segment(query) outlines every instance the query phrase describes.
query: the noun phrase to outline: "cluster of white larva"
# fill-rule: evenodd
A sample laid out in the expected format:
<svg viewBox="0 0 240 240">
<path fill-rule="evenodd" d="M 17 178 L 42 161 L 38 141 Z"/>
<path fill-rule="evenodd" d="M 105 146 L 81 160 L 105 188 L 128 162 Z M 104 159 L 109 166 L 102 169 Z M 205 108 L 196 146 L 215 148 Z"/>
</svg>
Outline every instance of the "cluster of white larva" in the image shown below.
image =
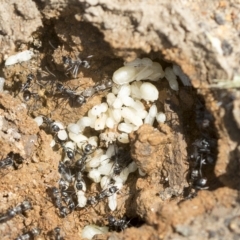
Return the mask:
<svg viewBox="0 0 240 240">
<path fill-rule="evenodd" d="M 101 188 L 108 191 L 109 186 L 113 185 L 118 189 L 114 193 L 107 195 L 109 208 L 113 211 L 117 208 L 117 193 L 123 186 L 127 180 L 129 174 L 137 170 L 142 177 L 146 174 L 137 168 L 136 162 L 129 162 L 121 169 L 119 174 L 115 174 L 115 162 L 111 160 L 116 153 L 115 147 L 112 143 L 117 140 L 122 143 L 129 144 L 129 139 L 128 134 L 136 130 L 143 124 L 148 124 L 153 125 L 155 121 L 162 123 L 166 122 L 166 117 L 164 113 L 159 111 L 155 103 L 159 96 L 159 92 L 155 85 L 144 80 L 156 81 L 164 77 L 168 80 L 170 87 L 176 92 L 179 88 L 175 72 L 179 70 L 168 67 L 164 71 L 159 63 L 155 62 L 147 58 L 137 59 L 132 62 L 124 64 L 125 66 L 117 70 L 113 75 L 113 85 L 112 89 L 106 96 L 106 101 L 91 108 L 85 116 L 75 123 L 70 123 L 66 128 L 62 123 L 40 116 L 34 119 L 40 127 L 45 122 L 48 126 L 51 132 L 60 140 L 65 143 L 62 144 L 65 154 L 62 163 L 68 165 L 72 160 L 67 151 L 75 153 L 75 162 L 84 157 L 84 171 L 89 179 L 93 182 L 100 184 Z M 85 207 L 88 201 L 85 195 L 87 187 L 83 179 L 81 189 L 77 189 L 76 184 L 74 186 L 76 193 L 79 207 Z M 85 233 L 91 230 L 92 236 L 100 232 L 97 226 L 88 226 L 83 231 L 83 235 L 87 238 Z M 84 133 L 86 128 L 92 128 L 100 132 L 98 136 L 88 136 Z M 85 148 L 89 143 L 94 151 L 87 154 L 83 152 Z M 81 170 L 78 175 L 74 178 L 73 183 L 79 181 L 78 177 L 82 179 L 83 172 Z M 99 141 L 105 141 L 108 150 L 99 147 Z M 148 104 L 148 108 L 144 107 Z M 54 142 L 50 144 L 53 146 Z"/>
<path fill-rule="evenodd" d="M 183 76 L 181 69 L 175 67 L 175 69 L 168 67 L 167 67 L 164 72 L 161 66 L 158 62 L 154 62 L 150 59 L 149 58 L 145 58 L 141 59 L 138 58 L 131 62 L 125 63 L 124 64 L 125 66 L 120 68 L 116 71 L 114 72 L 113 77 L 113 82 L 120 85 L 124 84 L 129 83 L 135 80 L 137 81 L 144 80 L 158 81 L 158 80 L 163 78 L 164 77 L 168 80 L 170 88 L 176 91 L 178 91 L 179 88 L 176 75 L 181 76 L 181 78 L 183 78 L 185 82 L 187 81 Z M 143 89 L 143 95 L 147 93 L 148 93 L 151 98 L 151 92 L 149 92 L 150 89 L 145 88 L 147 89 Z"/>
</svg>

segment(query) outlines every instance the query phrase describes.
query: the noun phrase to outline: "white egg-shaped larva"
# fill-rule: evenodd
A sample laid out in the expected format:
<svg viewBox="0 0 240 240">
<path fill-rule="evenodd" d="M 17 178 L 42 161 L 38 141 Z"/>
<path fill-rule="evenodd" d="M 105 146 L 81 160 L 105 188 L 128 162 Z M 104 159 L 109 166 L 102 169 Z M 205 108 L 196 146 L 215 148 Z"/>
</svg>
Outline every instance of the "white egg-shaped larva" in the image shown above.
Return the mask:
<svg viewBox="0 0 240 240">
<path fill-rule="evenodd" d="M 89 117 L 83 117 L 76 123 L 79 125 L 81 133 L 84 129 L 86 128 L 84 127 L 89 127 L 92 123 L 92 119 Z"/>
<path fill-rule="evenodd" d="M 71 132 L 69 132 L 69 137 L 72 141 L 76 143 L 83 142 L 88 140 L 88 138 L 82 134 L 75 134 Z"/>
<path fill-rule="evenodd" d="M 118 97 L 114 100 L 114 101 L 112 105 L 113 108 L 117 109 L 121 108 L 123 104 L 122 100 Z"/>
<path fill-rule="evenodd" d="M 120 89 L 120 85 L 117 84 L 113 84 L 112 89 L 111 93 L 112 92 L 114 95 L 117 95 Z"/>
<path fill-rule="evenodd" d="M 116 123 L 119 123 L 120 122 L 122 118 L 121 109 L 114 109 L 113 112 L 113 117 Z"/>
<path fill-rule="evenodd" d="M 151 59 L 147 58 L 143 58 L 142 57 L 141 62 L 143 66 L 148 66 L 148 67 L 152 66 L 153 63 Z"/>
<path fill-rule="evenodd" d="M 163 112 L 159 112 L 158 114 L 157 112 L 156 119 L 158 123 L 164 123 L 166 120 L 166 116 Z"/>
<path fill-rule="evenodd" d="M 148 124 L 153 125 L 155 118 L 156 117 L 151 117 L 151 116 L 149 113 L 144 120 L 144 124 Z"/>
<path fill-rule="evenodd" d="M 43 123 L 43 116 L 37 116 L 35 119 L 34 117 L 34 121 L 38 124 L 36 125 L 41 126 Z"/>
<path fill-rule="evenodd" d="M 129 96 L 131 92 L 131 88 L 129 84 L 125 84 L 121 86 L 119 91 L 117 97 L 121 99 L 124 97 Z"/>
<path fill-rule="evenodd" d="M 121 109 L 121 113 L 122 117 L 128 119 L 129 121 L 133 120 L 131 119 L 135 117 L 135 114 L 134 116 L 135 112 L 132 108 L 128 107 L 122 107 Z"/>
<path fill-rule="evenodd" d="M 109 117 L 106 119 L 106 125 L 109 129 L 113 129 L 115 125 L 115 122 L 113 118 Z"/>
<path fill-rule="evenodd" d="M 131 97 L 135 99 L 141 99 L 141 96 L 140 87 L 142 84 L 142 82 L 140 81 L 136 82 L 133 82 L 131 85 Z"/>
<path fill-rule="evenodd" d="M 92 108 L 91 113 L 93 116 L 99 116 L 102 112 L 101 104 L 97 105 L 96 105 Z"/>
<path fill-rule="evenodd" d="M 135 102 L 133 98 L 128 96 L 127 96 L 122 99 L 123 105 L 128 106 L 134 106 Z"/>
<path fill-rule="evenodd" d="M 140 90 L 142 99 L 146 100 L 147 101 L 154 101 L 158 99 L 159 93 L 156 87 L 152 84 L 148 82 L 145 82 L 141 85 Z"/>
<path fill-rule="evenodd" d="M 96 111 L 96 108 L 95 110 L 91 109 L 88 111 L 88 116 L 93 122 L 95 118 L 96 120 L 96 113 L 95 115 Z M 90 124 L 90 126 L 91 126 L 91 125 Z"/>
<path fill-rule="evenodd" d="M 100 163 L 100 157 L 98 156 L 96 157 L 94 157 L 89 160 L 86 164 L 86 168 L 90 169 L 91 168 L 98 168 L 96 167 L 100 166 L 101 161 Z"/>
<path fill-rule="evenodd" d="M 112 105 L 114 102 L 116 98 L 116 96 L 112 93 L 108 93 L 107 96 L 107 102 L 109 106 L 113 106 Z"/>
<path fill-rule="evenodd" d="M 148 79 L 148 78 L 153 72 L 153 70 L 148 67 L 145 67 L 139 71 L 136 76 L 136 81 Z"/>
<path fill-rule="evenodd" d="M 113 169 L 113 162 L 109 162 L 106 164 L 103 164 L 103 161 L 101 164 L 102 164 L 104 165 L 102 165 L 97 169 L 100 174 L 103 175 L 110 175 L 112 173 Z"/>
<path fill-rule="evenodd" d="M 119 138 L 117 138 L 119 142 L 124 143 L 124 144 L 129 143 L 129 138 L 127 133 L 122 133 L 117 137 Z"/>
<path fill-rule="evenodd" d="M 157 62 L 153 62 L 153 63 L 151 67 L 151 68 L 153 72 L 149 77 L 148 75 L 148 79 L 152 81 L 157 81 L 159 79 L 164 77 L 165 76 L 165 72 L 163 70 L 161 65 Z"/>
<path fill-rule="evenodd" d="M 0 78 L 0 92 L 3 92 L 4 82 L 5 84 L 5 79 L 1 77 Z"/>
<path fill-rule="evenodd" d="M 82 236 L 81 236 L 83 239 L 87 239 L 91 240 L 95 235 L 99 234 L 103 234 L 108 232 L 108 227 L 101 227 L 94 225 L 88 225 L 84 227 L 82 231 Z"/>
<path fill-rule="evenodd" d="M 103 176 L 100 183 L 101 188 L 104 189 L 110 184 L 110 177 L 106 176 Z"/>
<path fill-rule="evenodd" d="M 173 67 L 173 72 L 178 76 L 179 76 L 180 79 L 184 86 L 192 86 L 191 82 L 188 76 L 185 74 L 184 73 L 180 67 L 180 66 L 174 64 Z"/>
<path fill-rule="evenodd" d="M 110 159 L 114 154 L 115 156 L 115 147 L 112 143 L 110 146 L 109 144 L 107 151 L 106 150 L 106 154 Z"/>
<path fill-rule="evenodd" d="M 139 100 L 136 100 L 133 106 L 131 107 L 134 108 L 136 111 L 145 110 L 144 104 Z"/>
<path fill-rule="evenodd" d="M 152 117 L 156 117 L 157 113 L 157 108 L 155 104 L 154 104 L 150 107 L 149 111 L 149 115 Z"/>
<path fill-rule="evenodd" d="M 110 210 L 112 211 L 116 210 L 117 206 L 117 195 L 118 194 L 114 193 L 109 197 L 108 198 L 108 205 Z"/>
<path fill-rule="evenodd" d="M 138 58 L 136 58 L 136 59 L 130 62 L 124 62 L 124 66 L 129 66 L 138 67 L 142 65 L 142 59 Z"/>
<path fill-rule="evenodd" d="M 100 104 L 100 108 L 102 113 L 106 112 L 108 109 L 108 104 L 104 102 L 105 103 L 102 103 Z"/>
<path fill-rule="evenodd" d="M 93 182 L 98 183 L 101 181 L 101 176 L 100 172 L 96 169 L 91 170 L 88 174 L 88 178 L 90 178 Z"/>
<path fill-rule="evenodd" d="M 131 124 L 124 123 L 120 123 L 118 126 L 118 130 L 126 133 L 131 133 L 133 131 L 133 127 L 135 127 Z"/>
<path fill-rule="evenodd" d="M 119 175 L 113 176 L 113 179 L 117 182 L 121 182 L 123 184 L 125 183 L 128 177 L 130 172 L 129 171 L 128 167 L 127 167 L 123 169 Z M 119 177 L 119 181 L 118 179 Z"/>
<path fill-rule="evenodd" d="M 67 132 L 63 129 L 63 130 L 58 131 L 57 135 L 60 140 L 65 141 L 68 137 L 68 136 Z"/>
<path fill-rule="evenodd" d="M 85 192 L 83 191 L 77 191 L 77 194 L 76 192 L 78 201 L 78 206 L 81 208 L 85 207 L 87 203 L 87 198 L 85 196 Z"/>
<path fill-rule="evenodd" d="M 65 147 L 70 149 L 74 150 L 76 145 L 74 142 L 70 141 L 69 141 L 65 143 Z"/>
<path fill-rule="evenodd" d="M 145 110 L 139 110 L 141 111 L 137 111 L 137 115 L 142 119 L 144 119 L 148 114 L 149 113 Z"/>
<path fill-rule="evenodd" d="M 95 126 L 94 129 L 97 130 L 103 130 L 105 128 L 106 118 L 107 120 L 107 115 L 103 113 L 102 113 L 99 118 L 97 118 L 95 122 Z"/>
<path fill-rule="evenodd" d="M 114 83 L 121 85 L 128 83 L 134 80 L 137 72 L 136 68 L 131 66 L 125 66 L 118 69 L 118 70 L 114 72 L 113 77 L 113 79 L 112 77 Z"/>
<path fill-rule="evenodd" d="M 20 63 L 25 61 L 29 61 L 33 56 L 34 54 L 33 52 L 29 50 L 25 50 L 25 51 L 18 53 L 7 58 L 5 62 L 5 66 L 14 65 L 12 64 Z"/>
<path fill-rule="evenodd" d="M 167 67 L 165 70 L 165 78 L 168 80 L 170 88 L 174 90 L 174 91 L 178 91 L 179 90 L 179 86 L 177 80 L 177 78 L 172 69 L 173 68 Z"/>
<path fill-rule="evenodd" d="M 136 163 L 134 162 L 135 161 L 131 162 L 128 166 L 129 173 L 135 172 L 136 171 L 138 167 Z"/>
<path fill-rule="evenodd" d="M 67 128 L 69 132 L 71 132 L 77 134 L 80 132 L 80 126 L 77 124 L 70 123 Z"/>
</svg>

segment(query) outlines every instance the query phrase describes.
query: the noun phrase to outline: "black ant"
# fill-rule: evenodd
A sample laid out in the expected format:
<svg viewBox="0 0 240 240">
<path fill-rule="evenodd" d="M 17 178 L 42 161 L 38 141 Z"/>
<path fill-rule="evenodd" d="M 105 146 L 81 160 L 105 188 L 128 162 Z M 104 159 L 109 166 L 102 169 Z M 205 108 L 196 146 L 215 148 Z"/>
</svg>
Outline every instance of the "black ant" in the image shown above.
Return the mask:
<svg viewBox="0 0 240 240">
<path fill-rule="evenodd" d="M 86 144 L 83 149 L 83 153 L 82 157 L 75 162 L 75 165 L 76 169 L 81 170 L 79 171 L 83 171 L 84 167 L 85 167 L 85 163 L 89 154 L 91 154 L 95 149 L 95 147 L 94 146 L 90 144 Z"/>
<path fill-rule="evenodd" d="M 19 154 L 15 154 L 12 152 L 8 154 L 8 156 L 0 161 L 0 169 L 3 168 L 10 167 L 8 166 L 13 166 L 15 170 L 16 169 L 17 169 L 19 164 L 22 164 L 23 162 L 23 158 L 19 156 L 17 155 Z"/>
<path fill-rule="evenodd" d="M 16 207 L 8 209 L 6 213 L 1 216 L 0 217 L 0 223 L 3 222 L 7 221 L 11 219 L 17 215 L 17 214 L 21 214 L 27 211 L 28 210 L 32 209 L 32 206 L 30 202 L 26 200 L 27 201 L 23 201 L 20 205 L 17 205 Z"/>
<path fill-rule="evenodd" d="M 52 199 L 54 204 L 59 210 L 60 217 L 66 217 L 70 212 L 68 208 L 62 205 L 62 198 L 61 193 L 58 188 L 54 187 L 52 189 Z"/>
<path fill-rule="evenodd" d="M 64 163 L 60 162 L 58 167 L 58 171 L 61 175 L 64 180 L 70 183 L 72 182 L 73 178 L 71 174 L 70 169 L 67 167 L 66 167 Z"/>
<path fill-rule="evenodd" d="M 59 184 L 59 188 L 63 191 L 66 191 L 69 187 L 69 182 L 61 178 L 58 183 Z"/>
<path fill-rule="evenodd" d="M 65 202 L 68 207 L 68 208 L 70 211 L 71 213 L 75 208 L 75 203 L 74 203 L 72 198 L 66 191 L 62 191 L 62 198 L 64 202 Z"/>
<path fill-rule="evenodd" d="M 127 151 L 122 148 L 120 148 L 116 151 L 115 147 L 115 155 L 112 156 L 112 159 L 114 159 L 114 163 L 113 172 L 115 175 L 119 175 L 125 167 L 126 167 L 132 162 L 131 153 L 130 151 Z"/>
<path fill-rule="evenodd" d="M 82 175 L 82 172 L 80 171 L 76 173 L 76 176 L 74 184 L 75 191 L 86 191 L 86 185 Z"/>
<path fill-rule="evenodd" d="M 60 233 L 61 231 L 60 227 L 55 227 L 57 228 L 54 228 L 52 232 L 55 238 L 55 240 L 63 240 L 63 236 L 62 238 Z"/>
<path fill-rule="evenodd" d="M 118 187 L 113 185 L 106 189 L 102 191 L 97 195 L 93 196 L 91 196 L 87 199 L 87 203 L 88 205 L 92 205 L 96 204 L 102 200 L 106 198 L 111 196 L 119 190 Z"/>
<path fill-rule="evenodd" d="M 35 76 L 31 73 L 27 75 L 27 79 L 26 83 L 22 85 L 20 92 L 24 92 L 25 90 L 29 89 L 32 81 L 33 81 L 34 77 Z"/>
<path fill-rule="evenodd" d="M 86 101 L 84 96 L 80 94 L 79 95 L 76 91 L 66 87 L 62 84 L 61 83 L 57 83 L 56 85 L 56 89 L 58 93 L 59 92 L 63 95 L 67 96 L 72 102 L 72 103 L 76 103 L 80 106 Z"/>
<path fill-rule="evenodd" d="M 34 239 L 35 237 L 40 235 L 41 233 L 41 229 L 37 228 L 33 228 L 32 230 L 25 233 L 20 236 L 19 236 L 14 240 L 27 240 Z"/>
<path fill-rule="evenodd" d="M 71 58 L 67 56 L 63 56 L 62 58 L 63 62 L 67 69 L 66 68 L 66 73 L 70 72 L 70 70 L 74 78 L 76 78 L 78 73 L 78 71 L 81 65 L 82 66 L 85 68 L 89 68 L 90 67 L 89 62 L 85 60 L 81 60 L 80 58 L 76 57 L 76 60 L 74 60 Z M 89 56 L 88 58 L 92 57 L 93 56 Z"/>
<path fill-rule="evenodd" d="M 131 221 L 127 221 L 126 217 L 124 217 L 120 219 L 118 219 L 114 217 L 111 215 L 109 216 L 108 217 L 108 221 L 109 231 L 115 231 L 119 232 L 124 230 L 129 227 L 129 222 Z"/>
</svg>

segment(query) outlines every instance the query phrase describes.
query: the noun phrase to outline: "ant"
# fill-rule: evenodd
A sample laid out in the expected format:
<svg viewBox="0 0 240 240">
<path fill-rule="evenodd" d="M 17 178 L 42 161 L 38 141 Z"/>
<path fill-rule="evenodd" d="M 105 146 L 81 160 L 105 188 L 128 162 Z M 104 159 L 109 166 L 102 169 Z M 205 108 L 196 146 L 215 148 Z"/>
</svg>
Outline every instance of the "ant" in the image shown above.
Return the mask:
<svg viewBox="0 0 240 240">
<path fill-rule="evenodd" d="M 93 89 L 97 92 L 104 91 L 108 89 L 112 88 L 113 83 L 112 80 L 104 80 L 100 82 L 95 84 L 93 87 Z"/>
<path fill-rule="evenodd" d="M 131 221 L 127 221 L 126 217 L 124 217 L 120 219 L 118 219 L 114 217 L 111 215 L 108 216 L 108 221 L 109 231 L 115 231 L 119 232 L 124 230 L 129 227 L 129 222 Z"/>
<path fill-rule="evenodd" d="M 48 126 L 51 133 L 57 133 L 61 130 L 64 129 L 58 125 L 60 124 L 56 124 L 58 123 L 45 116 L 43 116 L 43 119 L 44 121 L 47 125 Z"/>
<path fill-rule="evenodd" d="M 20 92 L 23 92 L 30 88 L 31 82 L 33 81 L 34 77 L 35 76 L 31 73 L 27 75 L 27 80 L 25 84 L 22 84 L 22 86 Z"/>
<path fill-rule="evenodd" d="M 62 84 L 57 82 L 56 87 L 57 92 L 59 92 L 63 95 L 67 96 L 72 102 L 76 103 L 81 106 L 82 104 L 86 101 L 84 96 L 80 94 L 79 93 L 78 95 L 76 91 L 66 87 Z"/>
<path fill-rule="evenodd" d="M 13 208 L 10 208 L 6 213 L 1 216 L 0 217 L 0 223 L 3 222 L 7 221 L 11 219 L 17 215 L 17 214 L 21 214 L 25 212 L 30 209 L 32 209 L 32 206 L 30 202 L 26 200 L 27 201 L 24 201 L 19 205 Z"/>
<path fill-rule="evenodd" d="M 62 191 L 66 191 L 69 187 L 69 182 L 64 180 L 64 179 L 61 178 L 58 183 L 59 185 L 59 187 Z"/>
<path fill-rule="evenodd" d="M 52 199 L 54 204 L 59 210 L 60 217 L 66 217 L 70 212 L 68 208 L 62 205 L 62 199 L 61 194 L 58 188 L 54 187 L 52 189 Z"/>
<path fill-rule="evenodd" d="M 23 163 L 23 158 L 19 156 L 18 156 L 14 156 L 19 154 L 15 154 L 12 152 L 8 154 L 6 158 L 5 158 L 0 161 L 0 169 L 2 168 L 6 168 L 10 166 L 12 166 L 15 168 L 13 169 L 18 169 L 18 165 Z M 14 158 L 16 157 L 16 159 Z"/>
<path fill-rule="evenodd" d="M 60 162 L 58 167 L 58 171 L 61 175 L 64 180 L 70 183 L 72 182 L 73 178 L 70 172 L 70 169 L 63 164 L 65 163 Z"/>
<path fill-rule="evenodd" d="M 75 162 L 75 167 L 78 169 L 80 169 L 80 171 L 84 171 L 83 170 L 85 166 L 85 163 L 89 154 L 91 154 L 95 149 L 96 148 L 92 145 L 88 143 L 88 144 L 85 145 L 83 149 L 83 153 L 82 157 Z"/>
<path fill-rule="evenodd" d="M 62 238 L 60 232 L 61 231 L 60 227 L 55 227 L 57 228 L 54 228 L 52 232 L 55 237 L 55 240 L 63 240 L 63 236 Z"/>
<path fill-rule="evenodd" d="M 72 198 L 66 191 L 62 191 L 62 196 L 63 200 L 66 204 L 68 207 L 68 209 L 70 210 L 69 214 L 70 213 L 75 209 L 75 203 L 74 203 Z"/>
<path fill-rule="evenodd" d="M 40 235 L 41 233 L 41 229 L 37 228 L 33 228 L 31 231 L 27 232 L 22 235 L 17 237 L 15 240 L 27 240 L 34 239 L 35 237 Z"/>
<path fill-rule="evenodd" d="M 92 196 L 87 199 L 87 204 L 89 205 L 93 205 L 108 197 L 110 197 L 119 190 L 118 187 L 113 185 L 99 193 L 98 195 Z"/>
<path fill-rule="evenodd" d="M 77 171 L 75 180 L 74 185 L 74 187 L 76 192 L 80 191 L 84 191 L 85 193 L 86 189 L 86 185 L 84 180 L 82 176 L 82 172 L 80 172 L 82 171 L 78 172 Z"/>
<path fill-rule="evenodd" d="M 113 160 L 114 158 L 114 163 L 113 172 L 115 175 L 119 175 L 125 167 L 127 167 L 132 161 L 131 156 L 131 152 L 129 151 L 124 150 L 123 148 L 119 148 L 117 152 L 116 153 L 116 149 L 114 147 L 115 151 L 115 155 L 112 156 Z"/>
<path fill-rule="evenodd" d="M 78 71 L 81 65 L 82 66 L 85 68 L 89 68 L 90 66 L 88 61 L 84 60 L 82 60 L 78 57 L 76 57 L 76 60 L 74 60 L 71 58 L 67 56 L 63 56 L 62 58 L 63 62 L 67 69 L 66 68 L 66 73 L 69 73 L 71 71 L 72 74 L 74 78 L 76 78 L 78 73 Z M 93 55 L 89 56 L 87 57 L 89 58 L 93 57 L 91 56 Z"/>
</svg>

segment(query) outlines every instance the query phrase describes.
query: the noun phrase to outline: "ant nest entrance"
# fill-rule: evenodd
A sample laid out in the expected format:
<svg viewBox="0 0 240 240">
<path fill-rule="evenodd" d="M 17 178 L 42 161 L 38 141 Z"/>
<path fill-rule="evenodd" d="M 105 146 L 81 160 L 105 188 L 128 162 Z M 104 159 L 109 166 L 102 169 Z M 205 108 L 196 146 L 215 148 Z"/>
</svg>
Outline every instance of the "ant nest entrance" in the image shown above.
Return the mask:
<svg viewBox="0 0 240 240">
<path fill-rule="evenodd" d="M 19 97 L 26 105 L 29 115 L 33 117 L 38 126 L 48 134 L 53 135 L 49 146 L 62 155 L 57 164 L 58 179 L 47 187 L 48 198 L 55 207 L 59 223 L 65 228 L 64 220 L 74 213 L 79 219 L 75 224 L 79 223 L 84 230 L 80 231 L 83 238 L 91 239 L 97 234 L 105 234 L 111 231 L 122 232 L 131 227 L 139 227 L 144 223 L 152 224 L 154 217 L 164 203 L 168 201 L 181 202 L 197 196 L 198 191 L 216 188 L 215 179 L 213 172 L 216 157 L 217 141 L 212 116 L 206 109 L 203 100 L 192 87 L 190 80 L 177 65 L 146 58 L 138 58 L 125 64 L 103 80 L 95 82 L 83 77 L 84 71 L 91 69 L 91 60 L 83 59 L 75 55 L 71 56 L 59 48 L 54 50 L 56 66 L 66 75 L 41 70 L 38 66 L 37 72 L 24 71 L 25 81 L 21 74 L 7 74 L 11 70 L 8 65 L 5 71 L 6 75 L 18 79 L 18 84 L 13 86 L 7 78 L 6 84 L 7 88 L 15 97 Z M 1 168 L 15 161 L 9 156 L 2 160 Z M 51 230 L 55 234 L 61 234 L 57 227 Z M 48 232 L 43 229 L 42 234 Z M 79 73 L 82 68 L 83 72 Z"/>
</svg>

